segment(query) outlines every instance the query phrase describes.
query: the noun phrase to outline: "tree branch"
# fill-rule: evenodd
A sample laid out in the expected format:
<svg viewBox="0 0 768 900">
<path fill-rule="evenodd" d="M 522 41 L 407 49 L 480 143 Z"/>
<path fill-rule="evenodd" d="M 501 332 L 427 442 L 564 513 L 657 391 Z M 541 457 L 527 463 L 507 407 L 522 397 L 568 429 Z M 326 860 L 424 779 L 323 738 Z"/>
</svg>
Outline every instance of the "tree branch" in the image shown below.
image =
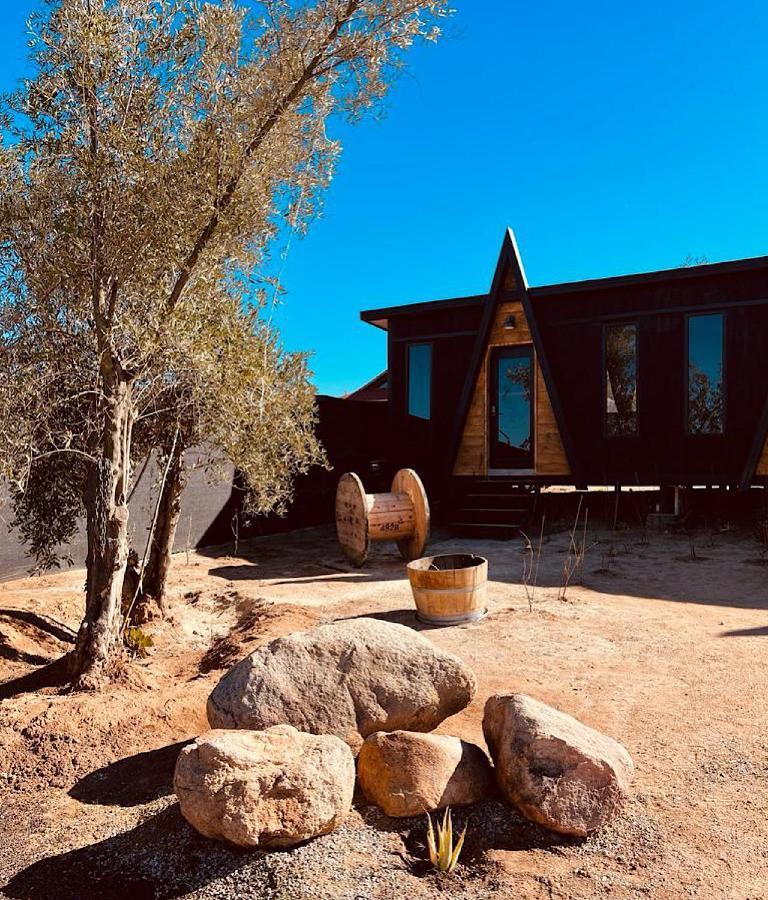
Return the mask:
<svg viewBox="0 0 768 900">
<path fill-rule="evenodd" d="M 214 211 L 201 232 L 182 266 L 168 297 L 166 313 L 172 312 L 191 277 L 198 260 L 210 242 L 219 224 L 220 214 L 226 211 L 232 201 L 245 169 L 244 163 L 257 151 L 277 124 L 281 116 L 300 96 L 305 86 L 317 76 L 317 67 L 323 59 L 328 48 L 337 37 L 343 26 L 349 21 L 360 4 L 362 0 L 349 0 L 344 13 L 334 24 L 319 49 L 305 67 L 302 73 L 293 86 L 278 103 L 254 136 L 245 150 L 243 164 L 238 172 L 229 180 L 221 197 L 216 203 Z"/>
</svg>

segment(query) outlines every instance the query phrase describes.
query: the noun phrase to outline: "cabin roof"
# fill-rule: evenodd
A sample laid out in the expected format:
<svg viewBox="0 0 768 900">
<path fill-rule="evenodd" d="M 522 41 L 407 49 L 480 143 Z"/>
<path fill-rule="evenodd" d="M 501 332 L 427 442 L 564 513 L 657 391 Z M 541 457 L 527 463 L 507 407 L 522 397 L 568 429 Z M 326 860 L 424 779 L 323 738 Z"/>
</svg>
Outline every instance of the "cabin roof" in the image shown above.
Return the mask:
<svg viewBox="0 0 768 900">
<path fill-rule="evenodd" d="M 438 312 L 443 309 L 454 309 L 474 306 L 479 307 L 483 305 L 487 299 L 488 294 L 483 294 L 455 298 L 420 302 L 376 309 L 361 311 L 360 316 L 362 320 L 377 327 L 387 330 L 388 326 L 388 319 L 393 316 L 410 315 L 416 315 L 423 312 Z"/>
<path fill-rule="evenodd" d="M 376 401 L 387 400 L 387 392 L 388 370 L 386 369 L 360 387 L 346 394 L 343 399 L 349 400 Z"/>
<path fill-rule="evenodd" d="M 549 296 L 593 291 L 627 286 L 676 281 L 721 274 L 727 274 L 768 267 L 768 255 L 692 266 L 684 266 L 648 272 L 529 287 L 528 294 L 532 299 Z M 387 331 L 390 317 L 416 315 L 466 307 L 480 307 L 488 300 L 488 293 L 454 298 L 421 302 L 361 311 L 360 318 L 368 323 Z"/>
</svg>

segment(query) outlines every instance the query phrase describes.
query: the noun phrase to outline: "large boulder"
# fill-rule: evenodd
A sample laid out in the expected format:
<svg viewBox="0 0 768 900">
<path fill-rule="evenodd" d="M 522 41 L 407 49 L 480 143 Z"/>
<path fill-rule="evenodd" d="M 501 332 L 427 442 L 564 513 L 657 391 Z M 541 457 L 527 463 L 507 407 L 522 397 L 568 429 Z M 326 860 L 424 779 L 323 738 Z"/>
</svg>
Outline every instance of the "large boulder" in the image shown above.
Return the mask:
<svg viewBox="0 0 768 900">
<path fill-rule="evenodd" d="M 260 731 L 208 731 L 181 750 L 174 773 L 174 789 L 179 801 L 182 814 L 193 827 L 206 836 L 244 847 L 277 848 L 293 846 L 305 840 L 330 832 L 339 825 L 351 808 L 355 779 L 354 757 L 346 744 L 334 736 L 316 736 L 300 732 L 287 724 Z"/>
<path fill-rule="evenodd" d="M 585 836 L 606 824 L 615 814 L 626 800 L 634 769 L 630 755 L 621 744 L 573 718 L 526 695 L 517 694 L 506 696 L 491 696 L 486 703 L 483 722 L 483 730 L 495 767 L 497 781 L 504 795 L 528 818 L 556 832 L 577 836 Z"/>
<path fill-rule="evenodd" d="M 482 748 L 453 736 L 417 733 L 399 730 L 391 733 L 378 732 L 368 737 L 361 748 L 358 760 L 359 783 L 367 799 L 378 806 L 388 815 L 394 817 L 414 816 L 446 807 L 472 804 L 488 797 L 492 789 L 493 775 L 488 758 Z"/>
<path fill-rule="evenodd" d="M 365 737 L 376 732 L 400 729 L 425 732 L 468 705 L 477 689 L 474 674 L 459 658 L 441 650 L 411 628 L 374 619 L 364 618 L 319 626 L 311 631 L 280 637 L 253 652 L 225 674 L 208 698 L 207 713 L 212 728 L 243 728 L 262 729 L 283 722 L 313 734 L 333 734 L 345 740 L 356 753 Z"/>
</svg>

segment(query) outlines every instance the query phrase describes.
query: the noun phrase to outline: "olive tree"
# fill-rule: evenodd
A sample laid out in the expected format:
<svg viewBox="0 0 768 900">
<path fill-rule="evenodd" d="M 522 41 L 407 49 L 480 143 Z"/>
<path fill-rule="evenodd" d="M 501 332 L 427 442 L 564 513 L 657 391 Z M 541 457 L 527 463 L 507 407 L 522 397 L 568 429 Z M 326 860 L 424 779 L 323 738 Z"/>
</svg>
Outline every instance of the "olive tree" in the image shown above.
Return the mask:
<svg viewBox="0 0 768 900">
<path fill-rule="evenodd" d="M 164 613 L 164 598 L 189 458 L 195 466 L 204 467 L 210 480 L 231 476 L 231 463 L 237 467 L 246 513 L 284 512 L 292 496 L 295 477 L 326 460 L 315 434 L 316 407 L 307 354 L 283 351 L 277 331 L 261 318 L 259 308 L 243 312 L 224 297 L 207 307 L 207 320 L 201 316 L 194 337 L 195 352 L 182 344 L 163 361 L 162 389 L 153 391 L 150 404 L 140 407 L 133 429 L 132 443 L 134 484 L 144 476 L 154 457 L 155 495 L 148 536 L 133 534 L 137 549 L 145 551 L 141 569 L 140 598 L 153 601 Z M 83 427 L 82 410 L 88 410 L 87 398 L 73 403 L 74 387 L 88 363 L 82 358 L 78 365 L 53 377 L 48 367 L 44 384 L 28 385 L 38 397 L 43 388 L 39 417 L 41 434 L 66 430 L 68 452 L 39 458 L 30 467 L 22 487 L 12 489 L 13 525 L 27 545 L 38 571 L 73 562 L 68 548 L 86 511 L 83 490 L 88 475 L 87 427 Z M 16 394 L 15 401 L 23 409 L 30 399 Z M 73 347 L 59 359 L 72 359 Z M 140 602 L 132 608 L 142 614 Z"/>
<path fill-rule="evenodd" d="M 221 316 L 222 303 L 210 305 L 204 352 L 200 352 L 201 334 L 195 336 L 196 352 L 183 349 L 168 364 L 165 388 L 138 424 L 141 445 L 156 450 L 158 459 L 158 498 L 151 526 L 141 589 L 162 608 L 185 478 L 185 450 L 195 446 L 195 460 L 215 476 L 227 471 L 229 462 L 235 465 L 244 488 L 244 507 L 249 513 L 283 512 L 292 495 L 295 476 L 306 472 L 313 465 L 326 461 L 315 435 L 316 405 L 306 354 L 283 352 L 277 331 L 260 319 L 257 312 Z"/>
<path fill-rule="evenodd" d="M 310 220 L 340 148 L 325 134 L 328 117 L 339 111 L 355 116 L 384 96 L 392 74 L 416 38 L 436 38 L 439 18 L 447 13 L 444 0 L 266 0 L 249 10 L 235 3 L 192 0 L 59 0 L 31 23 L 33 76 L 10 101 L 9 139 L 0 150 L 0 305 L 3 364 L 0 374 L 0 464 L 6 477 L 22 492 L 30 470 L 43 460 L 65 455 L 81 458 L 88 469 L 85 502 L 88 546 L 85 613 L 71 657 L 72 674 L 80 687 L 97 686 L 107 673 L 119 636 L 121 591 L 128 550 L 128 498 L 132 477 L 132 442 L 136 421 L 165 389 L 163 359 L 181 350 L 195 355 L 198 323 L 223 296 L 240 301 L 283 217 L 297 227 Z M 56 395 L 55 379 L 69 378 L 85 358 L 71 397 L 86 400 L 79 441 L 51 417 L 43 398 Z M 79 355 L 59 358 L 74 342 Z"/>
</svg>

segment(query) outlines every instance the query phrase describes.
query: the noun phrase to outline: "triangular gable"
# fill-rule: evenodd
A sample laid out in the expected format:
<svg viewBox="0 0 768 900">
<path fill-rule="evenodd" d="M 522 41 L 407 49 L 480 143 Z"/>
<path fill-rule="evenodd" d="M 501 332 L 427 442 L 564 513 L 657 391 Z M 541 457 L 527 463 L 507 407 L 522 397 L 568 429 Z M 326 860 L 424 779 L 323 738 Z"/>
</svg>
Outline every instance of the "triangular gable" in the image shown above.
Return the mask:
<svg viewBox="0 0 768 900">
<path fill-rule="evenodd" d="M 760 418 L 758 422 L 750 451 L 743 471 L 739 489 L 748 490 L 755 475 L 762 476 L 768 475 L 768 398 L 767 398 Z"/>
<path fill-rule="evenodd" d="M 513 343 L 532 342 L 536 353 L 536 473 L 558 475 L 573 473 L 580 480 L 571 444 L 556 394 L 528 294 L 528 285 L 513 232 L 507 229 L 462 392 L 448 456 L 451 475 L 479 475 L 487 473 L 487 433 L 486 360 L 488 348 L 493 343 L 510 343 L 509 335 L 503 336 L 503 321 L 510 314 L 515 314 L 517 321 Z"/>
<path fill-rule="evenodd" d="M 756 474 L 760 476 L 768 475 L 768 441 L 766 441 L 763 446 L 762 452 L 756 468 Z"/>
</svg>

